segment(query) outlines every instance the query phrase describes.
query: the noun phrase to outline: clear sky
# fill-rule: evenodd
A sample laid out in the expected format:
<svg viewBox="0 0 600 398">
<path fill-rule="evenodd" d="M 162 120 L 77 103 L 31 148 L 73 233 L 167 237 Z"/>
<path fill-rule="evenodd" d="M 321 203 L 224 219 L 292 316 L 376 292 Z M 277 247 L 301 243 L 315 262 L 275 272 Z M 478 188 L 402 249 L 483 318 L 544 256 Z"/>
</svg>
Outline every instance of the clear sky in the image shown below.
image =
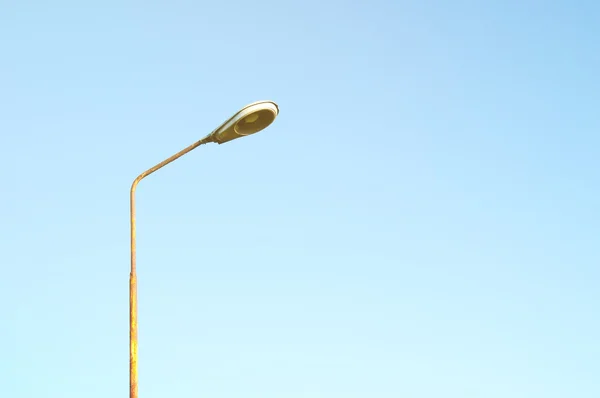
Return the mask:
<svg viewBox="0 0 600 398">
<path fill-rule="evenodd" d="M 0 397 L 128 397 L 128 358 L 129 187 L 136 175 L 205 135 L 247 103 L 263 99 L 276 100 L 282 112 L 273 125 L 255 136 L 200 148 L 143 181 L 138 188 L 139 355 L 140 397 L 285 398 L 426 397 L 551 398 L 600 396 L 600 254 L 600 27 L 600 4 L 596 1 L 404 1 L 400 0 L 346 1 L 0 1 L 0 224 Z"/>
</svg>

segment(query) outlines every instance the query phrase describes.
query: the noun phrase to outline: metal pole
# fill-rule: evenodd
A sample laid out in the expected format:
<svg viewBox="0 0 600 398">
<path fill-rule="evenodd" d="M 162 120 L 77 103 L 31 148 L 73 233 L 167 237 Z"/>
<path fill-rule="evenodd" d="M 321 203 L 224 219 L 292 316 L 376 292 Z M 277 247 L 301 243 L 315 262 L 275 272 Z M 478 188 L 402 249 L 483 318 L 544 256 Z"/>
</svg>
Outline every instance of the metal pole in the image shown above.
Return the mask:
<svg viewBox="0 0 600 398">
<path fill-rule="evenodd" d="M 130 192 L 130 204 L 131 244 L 131 265 L 129 287 L 129 294 L 130 312 L 129 316 L 130 332 L 130 364 L 129 368 L 130 374 L 130 398 L 138 398 L 137 351 L 138 342 L 137 307 L 137 288 L 136 265 L 136 239 L 135 216 L 135 189 L 137 184 L 135 181 Z"/>
<path fill-rule="evenodd" d="M 136 237 L 135 214 L 135 192 L 138 184 L 142 179 L 175 160 L 201 145 L 210 142 L 214 142 L 211 138 L 207 137 L 191 145 L 174 155 L 151 168 L 141 174 L 133 181 L 130 192 L 130 216 L 131 238 L 131 263 L 129 289 L 129 295 L 130 311 L 129 315 L 130 341 L 130 364 L 129 368 L 130 380 L 130 398 L 138 398 L 138 377 L 137 364 L 138 342 L 137 301 L 136 251 Z"/>
</svg>

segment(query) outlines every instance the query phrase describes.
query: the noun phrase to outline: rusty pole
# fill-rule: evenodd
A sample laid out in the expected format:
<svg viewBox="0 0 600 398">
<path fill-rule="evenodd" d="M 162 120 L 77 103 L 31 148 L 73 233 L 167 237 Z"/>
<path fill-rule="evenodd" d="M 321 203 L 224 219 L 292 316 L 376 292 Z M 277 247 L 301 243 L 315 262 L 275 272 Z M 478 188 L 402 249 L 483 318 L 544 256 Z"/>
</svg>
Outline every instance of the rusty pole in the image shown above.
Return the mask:
<svg viewBox="0 0 600 398">
<path fill-rule="evenodd" d="M 130 398 L 138 398 L 138 379 L 137 364 L 138 342 L 137 301 L 136 253 L 136 237 L 135 214 L 135 192 L 138 184 L 142 179 L 201 145 L 214 141 L 211 137 L 207 137 L 198 141 L 139 175 L 133 182 L 130 191 L 130 216 L 131 238 L 131 262 L 129 291 L 130 313 L 130 375 Z"/>
</svg>

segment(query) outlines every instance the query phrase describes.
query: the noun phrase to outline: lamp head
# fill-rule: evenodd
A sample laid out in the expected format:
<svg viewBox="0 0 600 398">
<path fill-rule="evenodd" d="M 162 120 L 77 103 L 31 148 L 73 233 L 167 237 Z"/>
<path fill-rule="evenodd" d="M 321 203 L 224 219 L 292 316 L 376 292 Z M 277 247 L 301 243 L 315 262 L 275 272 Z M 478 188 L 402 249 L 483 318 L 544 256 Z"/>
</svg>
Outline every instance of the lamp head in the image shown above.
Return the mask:
<svg viewBox="0 0 600 398">
<path fill-rule="evenodd" d="M 275 119 L 279 112 L 278 106 L 273 101 L 259 101 L 248 105 L 243 108 L 211 133 L 209 136 L 214 142 L 221 144 L 232 140 L 238 138 L 256 133 L 262 130 L 271 124 Z"/>
</svg>

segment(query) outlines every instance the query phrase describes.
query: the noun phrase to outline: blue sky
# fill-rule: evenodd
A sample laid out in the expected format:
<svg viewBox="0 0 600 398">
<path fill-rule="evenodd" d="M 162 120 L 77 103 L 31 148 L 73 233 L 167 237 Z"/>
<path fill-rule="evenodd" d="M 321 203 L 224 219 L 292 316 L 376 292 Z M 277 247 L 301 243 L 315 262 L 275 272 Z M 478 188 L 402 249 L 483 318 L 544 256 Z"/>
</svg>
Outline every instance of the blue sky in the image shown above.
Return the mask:
<svg viewBox="0 0 600 398">
<path fill-rule="evenodd" d="M 599 251 L 600 7 L 595 1 L 255 1 L 0 2 L 0 149 L 1 153 L 0 240 L 0 395 L 7 397 L 127 397 L 128 349 L 129 186 L 137 174 L 202 137 L 246 104 L 264 98 L 278 102 L 281 112 L 274 124 L 262 133 L 222 145 L 203 146 L 142 182 L 138 190 L 139 353 L 140 397 L 194 396 L 263 398 L 446 397 L 600 397 Z"/>
</svg>

